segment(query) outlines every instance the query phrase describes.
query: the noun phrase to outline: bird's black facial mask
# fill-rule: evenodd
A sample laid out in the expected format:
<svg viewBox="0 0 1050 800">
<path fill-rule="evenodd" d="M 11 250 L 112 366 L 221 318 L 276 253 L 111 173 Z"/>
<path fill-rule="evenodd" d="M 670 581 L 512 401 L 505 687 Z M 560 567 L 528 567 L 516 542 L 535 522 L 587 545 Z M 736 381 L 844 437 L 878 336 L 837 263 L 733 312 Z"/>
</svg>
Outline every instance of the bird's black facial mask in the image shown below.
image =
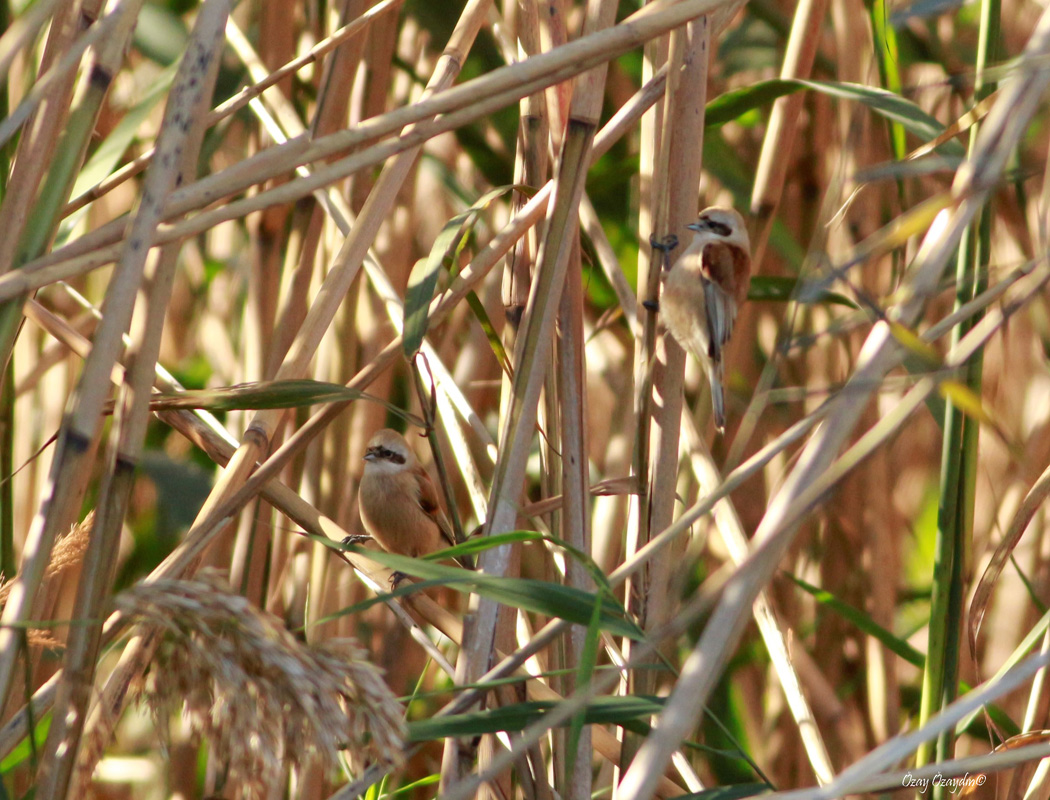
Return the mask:
<svg viewBox="0 0 1050 800">
<path fill-rule="evenodd" d="M 731 233 L 731 228 L 726 224 L 713 220 L 705 219 L 698 223 L 694 229 L 705 229 L 721 236 L 728 237 Z"/>
<path fill-rule="evenodd" d="M 377 459 L 386 460 L 398 464 L 403 464 L 407 461 L 404 456 L 396 452 L 381 446 L 378 446 L 367 449 L 366 456 L 371 455 Z"/>
</svg>

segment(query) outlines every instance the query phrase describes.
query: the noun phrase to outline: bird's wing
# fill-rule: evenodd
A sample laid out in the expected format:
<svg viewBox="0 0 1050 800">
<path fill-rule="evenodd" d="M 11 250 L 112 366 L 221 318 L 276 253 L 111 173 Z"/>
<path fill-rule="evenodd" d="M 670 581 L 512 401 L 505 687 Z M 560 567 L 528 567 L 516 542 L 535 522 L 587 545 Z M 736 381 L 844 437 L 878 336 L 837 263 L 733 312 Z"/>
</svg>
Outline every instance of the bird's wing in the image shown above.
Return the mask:
<svg viewBox="0 0 1050 800">
<path fill-rule="evenodd" d="M 456 542 L 452 527 L 440 504 L 434 484 L 422 466 L 418 464 L 414 468 L 417 473 L 417 482 L 420 488 L 419 503 L 421 508 L 437 525 L 443 537 L 447 542 L 449 546 L 454 546 Z"/>
<path fill-rule="evenodd" d="M 734 252 L 738 249 L 719 243 L 705 245 L 702 255 L 701 264 L 701 273 L 703 277 L 704 298 L 710 342 L 710 355 L 713 361 L 720 361 L 722 348 L 728 341 L 732 333 L 737 311 L 735 296 Z"/>
<path fill-rule="evenodd" d="M 708 279 L 717 285 L 738 305 L 742 305 L 746 299 L 749 286 L 751 265 L 748 253 L 737 245 L 724 242 L 712 242 L 705 245 L 702 255 L 701 271 Z"/>
</svg>

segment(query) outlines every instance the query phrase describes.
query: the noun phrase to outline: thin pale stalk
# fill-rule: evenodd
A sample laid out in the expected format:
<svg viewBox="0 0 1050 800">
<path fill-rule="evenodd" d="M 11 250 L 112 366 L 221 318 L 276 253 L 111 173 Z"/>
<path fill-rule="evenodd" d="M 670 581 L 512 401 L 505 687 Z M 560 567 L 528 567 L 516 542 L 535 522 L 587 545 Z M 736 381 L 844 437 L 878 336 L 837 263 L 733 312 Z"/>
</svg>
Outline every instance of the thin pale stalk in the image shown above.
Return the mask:
<svg viewBox="0 0 1050 800">
<path fill-rule="evenodd" d="M 544 92 L 535 92 L 522 99 L 519 104 L 520 117 L 517 137 L 514 182 L 538 188 L 546 185 L 549 167 L 550 125 Z M 506 259 L 501 284 L 501 296 L 504 318 L 501 339 L 506 353 L 514 352 L 521 322 L 528 300 L 539 240 L 538 230 L 533 226 L 518 242 Z M 548 11 L 546 25 L 541 26 L 539 0 L 507 0 L 506 9 L 516 8 L 519 12 L 517 20 L 517 40 L 519 44 L 519 58 L 530 58 L 540 53 L 547 38 L 544 33 L 552 23 L 546 2 L 543 11 Z M 532 748 L 527 757 L 535 763 L 535 782 L 525 787 L 527 796 L 551 798 L 552 790 L 548 781 L 548 772 L 538 748 Z M 513 648 L 517 615 L 515 609 L 505 608 L 498 615 L 495 645 L 508 650 Z M 508 412 L 512 396 L 511 376 L 501 370 L 499 417 L 501 422 Z M 514 547 L 512 553 L 507 576 L 517 576 L 520 571 L 521 547 Z M 494 694 L 496 702 L 506 705 L 516 698 L 510 688 L 498 688 Z M 523 193 L 514 193 L 514 214 L 519 213 L 528 201 Z M 488 766 L 490 748 L 478 761 L 479 768 Z M 442 775 L 452 773 L 443 767 Z M 487 498 L 486 494 L 486 514 L 478 519 L 487 518 Z M 527 769 L 520 774 L 531 775 Z M 456 754 L 450 749 L 449 758 Z"/>
<path fill-rule="evenodd" d="M 504 421 L 500 439 L 500 455 L 490 494 L 490 515 L 484 528 L 487 536 L 512 530 L 516 519 L 517 500 L 524 482 L 526 462 L 536 421 L 536 409 L 551 350 L 551 338 L 561 296 L 578 219 L 577 211 L 589 163 L 589 156 L 601 108 L 606 69 L 605 65 L 581 76 L 575 88 L 566 137 L 556 167 L 555 184 L 529 302 L 514 357 L 513 400 Z M 482 598 L 468 628 L 456 675 L 465 682 L 472 682 L 486 669 L 492 650 L 499 604 Z M 614 19 L 616 3 L 593 0 L 588 5 L 583 37 L 605 29 Z M 478 566 L 488 574 L 505 575 L 511 554 L 506 546 L 485 551 Z"/>
<path fill-rule="evenodd" d="M 83 467 L 85 457 L 91 453 L 100 423 L 100 411 L 108 385 L 109 373 L 129 318 L 132 302 L 149 244 L 144 241 L 145 228 L 139 227 L 136 242 L 141 251 L 141 261 L 131 249 L 114 276 L 112 296 L 106 298 L 110 308 L 116 303 L 116 310 L 98 331 L 95 348 L 79 383 L 77 404 L 64 422 L 43 503 L 32 523 L 24 548 L 22 569 L 1 618 L 5 626 L 16 626 L 26 619 L 35 598 L 57 533 L 68 529 L 77 510 L 91 471 Z M 123 44 L 130 32 L 139 3 L 124 5 L 117 34 L 106 41 L 91 72 L 91 78 L 80 107 L 83 125 L 72 131 L 62 168 L 49 175 L 40 201 L 49 211 L 26 230 L 16 252 L 29 256 L 47 245 L 58 219 L 54 214 L 68 196 L 72 181 L 90 139 L 92 125 L 86 123 L 98 113 L 112 74 L 122 61 Z M 6 697 L 11 686 L 20 636 L 12 627 L 0 631 L 0 696 Z M 22 302 L 15 300 L 3 306 L 0 336 L 0 357 L 6 364 L 21 317 Z M 152 186 L 155 207 L 170 187 Z M 12 195 L 6 196 L 5 206 L 16 198 Z M 50 232 L 45 236 L 39 232 L 45 228 Z"/>
<path fill-rule="evenodd" d="M 751 199 L 751 213 L 756 219 L 758 227 L 753 243 L 753 262 L 760 265 L 770 230 L 783 191 L 792 149 L 806 96 L 801 92 L 779 98 L 774 102 L 755 173 Z M 781 79 L 807 78 L 811 75 L 820 40 L 820 32 L 827 9 L 827 0 L 803 0 L 796 8 L 780 74 Z"/>
<path fill-rule="evenodd" d="M 577 244 L 561 302 L 557 344 L 557 363 L 561 425 L 561 483 L 563 488 L 562 537 L 569 545 L 587 554 L 591 554 L 590 504 L 588 472 L 586 367 L 583 322 L 583 291 L 580 271 L 579 248 Z M 590 727 L 582 726 L 575 743 L 570 737 L 562 795 L 573 800 L 590 800 L 592 784 L 591 743 Z M 580 625 L 571 629 L 564 666 L 574 670 L 580 670 L 589 632 Z M 571 558 L 567 564 L 567 584 L 585 591 L 593 591 L 593 581 L 582 564 Z M 563 695 L 572 694 L 579 682 L 571 675 L 565 681 Z"/>
<path fill-rule="evenodd" d="M 657 330 L 657 317 L 651 312 L 638 313 L 639 304 L 658 301 L 661 264 L 640 241 L 637 261 L 637 299 L 635 305 L 633 376 L 633 409 L 631 474 L 638 484 L 638 495 L 629 501 L 624 551 L 625 558 L 629 559 L 643 546 L 650 529 L 647 525 L 650 503 L 649 469 L 653 363 Z M 655 234 L 660 200 L 666 193 L 666 171 L 656 168 L 661 147 L 661 135 L 668 102 L 664 100 L 643 116 L 640 129 L 638 231 Z M 668 57 L 669 39 L 663 37 L 646 43 L 643 76 L 664 73 L 671 88 L 664 96 L 670 97 L 678 83 L 679 73 L 676 65 L 670 63 Z M 638 739 L 621 730 L 621 738 L 625 741 L 624 757 L 614 773 L 613 800 L 619 800 L 620 775 L 633 758 L 639 744 Z M 622 694 L 629 694 L 633 675 L 625 671 L 619 689 Z M 630 603 L 635 581 L 645 581 L 644 573 L 636 579 L 630 578 L 624 594 Z M 628 653 L 630 645 L 625 640 L 623 647 Z"/>
<path fill-rule="evenodd" d="M 173 284 L 178 247 L 162 247 L 154 263 L 147 266 L 146 281 L 133 328 L 127 394 L 114 427 L 107 468 L 98 499 L 99 519 L 92 532 L 78 588 L 77 611 L 82 617 L 82 624 L 70 626 L 64 669 L 65 680 L 59 684 L 56 704 L 67 711 L 52 720 L 40 770 L 40 787 L 48 796 L 63 797 L 68 792 L 93 683 L 101 636 L 101 619 L 111 582 L 137 464 L 142 451 L 149 414 L 149 398 L 154 380 L 167 306 Z M 204 132 L 202 120 L 219 67 L 225 20 L 229 12 L 229 0 L 209 0 L 200 11 L 171 92 L 169 121 L 176 124 L 185 119 L 188 130 L 187 140 L 171 166 L 171 183 L 176 185 L 195 169 Z"/>
<path fill-rule="evenodd" d="M 696 220 L 709 66 L 710 19 L 703 17 L 672 33 L 669 58 L 671 75 L 678 74 L 677 87 L 669 86 L 660 145 L 656 186 L 664 186 L 663 198 L 657 198 L 654 231 L 660 239 L 671 233 L 686 243 L 691 232 L 685 226 Z M 672 522 L 676 495 L 685 353 L 666 333 L 656 347 L 650 362 L 652 396 L 647 402 L 648 420 L 643 420 L 638 436 L 648 436 L 647 480 L 650 490 L 647 517 L 638 519 L 639 543 L 648 542 L 654 531 L 663 530 Z M 628 590 L 637 618 L 646 632 L 659 628 L 670 618 L 677 603 L 671 578 L 684 546 L 680 542 L 653 562 L 637 588 Z M 657 669 L 641 669 L 632 674 L 629 684 L 631 693 L 656 694 L 660 673 Z M 625 732 L 624 737 L 632 753 L 642 744 L 639 736 Z M 660 268 L 650 269 L 648 291 Z M 631 656 L 635 643 L 625 642 L 625 655 Z"/>
<path fill-rule="evenodd" d="M 0 488 L 0 575 L 7 576 L 16 574 L 15 547 L 13 480 L 9 478 L 14 472 L 14 429 L 15 379 L 14 362 L 12 358 L 3 374 L 0 384 L 0 475 L 5 479 Z"/>
<path fill-rule="evenodd" d="M 834 771 L 823 737 L 803 692 L 801 683 L 792 663 L 787 640 L 781 630 L 768 592 L 762 591 L 755 600 L 753 614 L 789 707 L 795 720 L 812 768 L 819 784 L 824 786 L 834 778 Z M 708 449 L 691 417 L 685 413 L 683 420 L 692 468 L 699 486 L 700 496 L 711 493 L 724 482 Z M 715 505 L 712 512 L 718 531 L 733 562 L 740 566 L 750 554 L 749 540 L 732 501 L 725 497 Z"/>
<path fill-rule="evenodd" d="M 0 475 L 5 479 L 0 488 L 0 575 L 8 576 L 16 574 L 15 548 L 13 480 L 8 479 L 14 468 L 14 438 L 15 368 L 12 354 L 5 371 L 0 371 Z M 41 24 L 55 3 L 40 3 L 33 18 L 18 25 L 17 31 L 11 27 L 10 10 L 8 3 L 0 3 L 0 29 L 6 29 L 6 33 L 0 38 L 0 116 L 5 116 L 9 109 L 9 97 L 6 78 L 6 73 L 13 55 L 20 47 L 11 45 L 12 36 L 25 29 L 36 30 L 33 21 L 39 19 L 37 25 Z M 5 196 L 10 166 L 9 152 L 7 147 L 0 149 L 0 204 Z"/>
<path fill-rule="evenodd" d="M 548 99 L 558 101 L 560 84 L 532 94 L 521 100 L 516 160 L 516 182 L 538 187 L 547 184 L 552 137 L 558 133 L 552 130 L 551 119 L 563 119 L 560 105 L 548 107 Z M 540 241 L 538 229 L 534 227 L 523 237 L 507 260 L 501 287 L 506 322 L 502 333 L 505 352 L 514 353 L 520 326 L 527 304 Z M 558 3 L 535 0 L 524 0 L 517 4 L 520 14 L 518 29 L 519 59 L 530 58 L 565 43 L 564 19 Z M 508 651 L 514 647 L 518 615 L 515 609 L 505 608 L 498 613 L 494 644 Z M 549 463 L 554 455 L 551 441 L 545 440 L 539 453 L 546 463 L 541 468 L 544 492 L 551 494 L 558 491 Z M 538 782 L 534 792 L 548 797 L 554 792 L 548 780 L 557 785 L 560 776 L 548 772 L 547 764 L 541 758 L 536 762 Z M 500 425 L 509 412 L 513 398 L 511 374 L 502 373 L 501 378 L 500 405 Z M 512 547 L 507 576 L 517 576 L 521 568 L 521 547 Z M 514 701 L 514 693 L 507 689 L 498 689 L 493 697 L 501 704 Z M 483 758 L 478 759 L 478 768 L 489 766 L 492 751 L 490 747 Z M 516 211 L 527 201 L 520 193 L 516 198 Z M 548 393 L 546 406 L 552 410 L 551 403 L 556 396 Z M 555 737 L 554 746 L 560 755 L 562 742 Z M 535 759 L 539 756 L 535 748 L 529 751 L 529 757 Z"/>
</svg>

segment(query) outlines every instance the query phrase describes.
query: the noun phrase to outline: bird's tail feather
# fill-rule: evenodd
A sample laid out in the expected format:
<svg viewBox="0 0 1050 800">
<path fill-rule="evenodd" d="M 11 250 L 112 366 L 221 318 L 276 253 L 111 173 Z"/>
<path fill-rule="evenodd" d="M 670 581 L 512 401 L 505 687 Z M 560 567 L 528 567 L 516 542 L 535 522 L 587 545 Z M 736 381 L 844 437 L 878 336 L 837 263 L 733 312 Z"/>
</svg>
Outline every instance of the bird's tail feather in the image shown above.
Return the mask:
<svg viewBox="0 0 1050 800">
<path fill-rule="evenodd" d="M 725 425 L 724 372 L 723 364 L 720 360 L 716 362 L 712 361 L 709 365 L 708 374 L 712 399 L 712 409 L 716 427 L 719 433 L 724 433 Z"/>
</svg>

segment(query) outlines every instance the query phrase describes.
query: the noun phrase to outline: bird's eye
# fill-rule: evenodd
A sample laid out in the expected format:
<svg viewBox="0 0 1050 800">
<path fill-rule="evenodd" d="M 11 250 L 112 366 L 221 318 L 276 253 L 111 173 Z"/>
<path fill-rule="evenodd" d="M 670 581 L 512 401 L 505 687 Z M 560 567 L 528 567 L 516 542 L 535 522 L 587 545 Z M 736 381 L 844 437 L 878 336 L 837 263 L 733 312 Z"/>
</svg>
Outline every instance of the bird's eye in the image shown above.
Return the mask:
<svg viewBox="0 0 1050 800">
<path fill-rule="evenodd" d="M 712 220 L 705 220 L 707 228 L 719 235 L 724 236 L 728 236 L 732 233 L 730 226 L 723 223 Z"/>
<path fill-rule="evenodd" d="M 402 464 L 406 463 L 406 457 L 398 452 L 384 447 L 380 449 L 380 457 L 397 464 Z"/>
</svg>

